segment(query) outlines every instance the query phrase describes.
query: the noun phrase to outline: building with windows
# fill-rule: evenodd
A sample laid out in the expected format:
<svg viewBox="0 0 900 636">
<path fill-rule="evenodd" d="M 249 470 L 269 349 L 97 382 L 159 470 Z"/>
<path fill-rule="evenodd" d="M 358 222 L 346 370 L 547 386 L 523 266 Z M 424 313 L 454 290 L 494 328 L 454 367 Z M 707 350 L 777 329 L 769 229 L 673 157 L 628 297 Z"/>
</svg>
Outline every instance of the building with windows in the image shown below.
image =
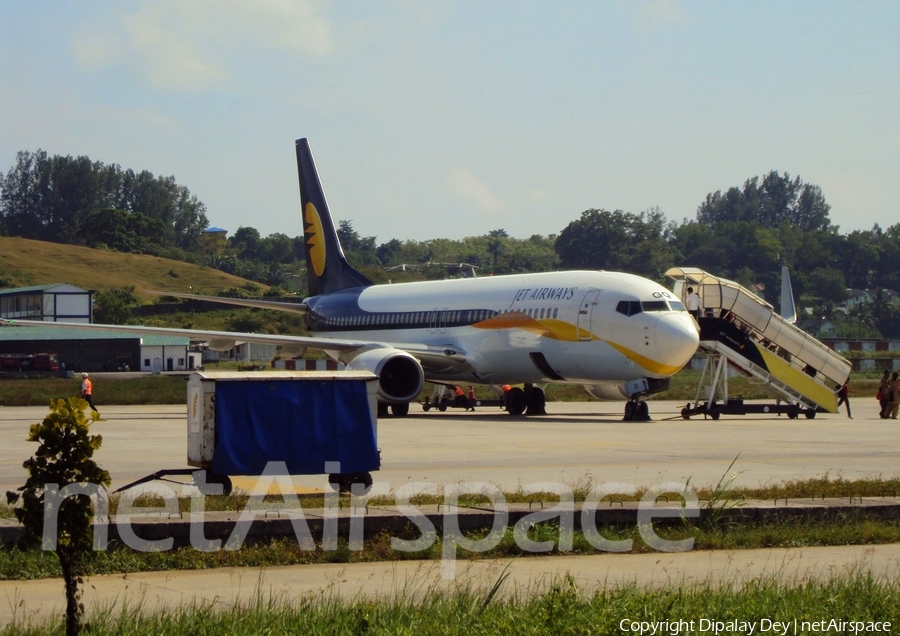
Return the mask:
<svg viewBox="0 0 900 636">
<path fill-rule="evenodd" d="M 223 253 L 227 246 L 227 230 L 216 227 L 211 227 L 204 230 L 202 237 L 202 249 L 205 254 L 219 254 Z"/>
<path fill-rule="evenodd" d="M 93 291 L 84 289 L 64 283 L 16 288 L 0 289 L 0 318 L 35 320 L 53 322 L 65 322 L 92 323 Z"/>
</svg>

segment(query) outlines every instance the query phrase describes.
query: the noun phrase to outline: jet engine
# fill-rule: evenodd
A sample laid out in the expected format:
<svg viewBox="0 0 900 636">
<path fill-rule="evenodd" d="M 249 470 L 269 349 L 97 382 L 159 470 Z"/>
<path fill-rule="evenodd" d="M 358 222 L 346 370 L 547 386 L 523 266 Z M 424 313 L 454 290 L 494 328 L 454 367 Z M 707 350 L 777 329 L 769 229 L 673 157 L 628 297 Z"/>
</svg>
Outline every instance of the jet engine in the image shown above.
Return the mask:
<svg viewBox="0 0 900 636">
<path fill-rule="evenodd" d="M 424 386 L 424 372 L 418 360 L 408 353 L 391 348 L 375 348 L 366 350 L 354 357 L 345 367 L 349 370 L 370 371 L 379 377 L 378 390 L 378 396 L 381 401 L 392 404 L 400 404 L 414 401 Z"/>
<path fill-rule="evenodd" d="M 617 401 L 655 394 L 668 389 L 670 385 L 670 378 L 657 379 L 653 378 L 644 378 L 628 382 L 615 384 L 600 384 L 584 385 L 585 390 L 593 396 L 601 400 Z"/>
<path fill-rule="evenodd" d="M 606 401 L 620 401 L 631 398 L 623 390 L 624 386 L 620 384 L 594 384 L 590 385 L 583 385 L 586 391 L 595 398 Z"/>
</svg>

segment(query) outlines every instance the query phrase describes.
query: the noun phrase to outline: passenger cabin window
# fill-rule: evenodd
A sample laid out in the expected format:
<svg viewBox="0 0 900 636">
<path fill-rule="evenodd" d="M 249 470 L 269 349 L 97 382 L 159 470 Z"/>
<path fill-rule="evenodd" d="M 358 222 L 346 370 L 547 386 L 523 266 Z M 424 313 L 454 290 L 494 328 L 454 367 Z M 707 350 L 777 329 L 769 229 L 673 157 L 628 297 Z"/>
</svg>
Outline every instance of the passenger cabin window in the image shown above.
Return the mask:
<svg viewBox="0 0 900 636">
<path fill-rule="evenodd" d="M 618 302 L 616 309 L 617 312 L 627 316 L 632 316 L 641 313 L 642 309 L 640 301 L 623 301 Z"/>
</svg>

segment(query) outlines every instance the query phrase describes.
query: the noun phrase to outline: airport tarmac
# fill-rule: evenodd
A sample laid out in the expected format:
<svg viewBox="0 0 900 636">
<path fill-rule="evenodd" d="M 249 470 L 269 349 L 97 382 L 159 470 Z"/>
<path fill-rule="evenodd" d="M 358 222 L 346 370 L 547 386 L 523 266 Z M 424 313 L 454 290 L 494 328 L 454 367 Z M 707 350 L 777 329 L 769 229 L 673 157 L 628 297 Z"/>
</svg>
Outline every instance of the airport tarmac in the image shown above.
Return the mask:
<svg viewBox="0 0 900 636">
<path fill-rule="evenodd" d="M 880 420 L 877 403 L 872 397 L 852 400 L 855 420 L 841 414 L 818 414 L 814 419 L 767 416 L 723 416 L 718 420 L 680 417 L 681 402 L 651 401 L 651 422 L 623 422 L 621 402 L 549 403 L 546 417 L 513 417 L 494 408 L 473 411 L 424 412 L 415 404 L 406 418 L 385 418 L 378 421 L 378 439 L 383 465 L 372 477 L 394 489 L 410 482 L 430 482 L 440 486 L 467 481 L 488 482 L 508 492 L 536 482 L 554 482 L 569 486 L 618 481 L 640 487 L 671 481 L 714 486 L 737 456 L 732 472 L 740 472 L 734 485 L 753 486 L 828 475 L 850 479 L 900 476 L 896 453 L 900 447 L 900 420 Z M 186 468 L 186 409 L 185 405 L 100 406 L 104 419 L 91 427 L 103 437 L 103 446 L 95 456 L 99 464 L 111 473 L 114 489 L 162 469 Z M 49 409 L 39 407 L 0 407 L 0 486 L 4 492 L 22 485 L 27 477 L 21 463 L 34 453 L 36 445 L 25 440 L 30 425 L 42 419 Z M 321 489 L 326 486 L 324 475 L 294 477 L 299 488 Z"/>
<path fill-rule="evenodd" d="M 680 418 L 681 402 L 651 402 L 652 422 L 622 422 L 620 403 L 549 403 L 547 417 L 515 418 L 491 409 L 424 413 L 414 408 L 408 418 L 379 420 L 382 467 L 373 477 L 395 488 L 412 481 L 428 481 L 441 486 L 467 481 L 489 482 L 507 491 L 536 482 L 556 482 L 568 485 L 617 481 L 647 487 L 667 480 L 715 485 L 736 456 L 737 485 L 747 486 L 820 476 L 855 478 L 897 476 L 896 450 L 900 444 L 900 421 L 878 419 L 878 405 L 872 398 L 853 400 L 855 419 L 822 413 L 815 418 L 724 416 L 720 420 Z M 288 602 L 325 593 L 347 599 L 367 595 L 410 594 L 467 583 L 488 587 L 507 571 L 504 593 L 538 591 L 567 574 L 584 591 L 616 584 L 656 585 L 740 581 L 766 575 L 784 579 L 829 576 L 860 569 L 895 580 L 900 576 L 900 544 L 740 551 L 555 556 L 457 563 L 456 579 L 441 579 L 439 562 L 403 562 L 307 565 L 265 568 L 226 568 L 196 572 L 157 572 L 91 577 L 84 589 L 87 610 L 141 604 L 146 611 L 188 603 L 208 604 L 226 609 L 237 603 L 252 602 L 260 592 Z M 105 419 L 93 426 L 105 438 L 96 460 L 112 474 L 114 488 L 161 469 L 186 467 L 186 409 L 183 405 L 101 407 Z M 64 608 L 62 581 L 0 581 L 0 625 L 16 620 L 44 621 Z M 0 485 L 6 490 L 22 484 L 26 475 L 20 465 L 35 449 L 25 438 L 29 425 L 43 418 L 47 409 L 36 407 L 0 407 Z M 299 476 L 294 479 L 299 487 L 324 488 L 324 476 Z"/>
</svg>

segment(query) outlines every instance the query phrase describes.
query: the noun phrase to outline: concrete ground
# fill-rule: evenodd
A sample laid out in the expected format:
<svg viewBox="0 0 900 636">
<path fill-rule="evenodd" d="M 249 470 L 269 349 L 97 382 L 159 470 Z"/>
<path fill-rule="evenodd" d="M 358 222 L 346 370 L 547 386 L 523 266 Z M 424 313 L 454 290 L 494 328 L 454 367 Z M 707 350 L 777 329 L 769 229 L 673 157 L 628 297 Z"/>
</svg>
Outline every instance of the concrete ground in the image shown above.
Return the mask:
<svg viewBox="0 0 900 636">
<path fill-rule="evenodd" d="M 651 401 L 652 422 L 622 422 L 622 403 L 549 403 L 547 417 L 512 417 L 493 408 L 474 411 L 423 412 L 414 404 L 408 418 L 378 420 L 378 437 L 383 467 L 372 476 L 394 490 L 405 483 L 424 481 L 442 486 L 463 481 L 489 482 L 508 492 L 535 482 L 555 482 L 570 486 L 587 483 L 624 482 L 640 487 L 667 481 L 688 481 L 696 485 L 715 485 L 738 455 L 733 470 L 740 472 L 735 485 L 751 486 L 824 476 L 849 478 L 892 477 L 900 474 L 895 454 L 900 446 L 900 420 L 880 420 L 874 398 L 853 399 L 854 420 L 844 414 L 820 414 L 813 419 L 766 416 L 724 416 L 719 420 L 679 417 L 683 403 Z M 114 489 L 163 468 L 186 468 L 186 406 L 100 406 L 104 419 L 91 429 L 103 436 L 103 444 L 95 459 L 112 474 Z M 25 441 L 29 425 L 42 419 L 48 411 L 42 407 L 0 407 L 0 493 L 20 486 L 27 478 L 21 463 L 33 453 L 36 445 Z M 327 486 L 323 475 L 294 477 L 296 486 L 319 490 Z"/>
<path fill-rule="evenodd" d="M 548 405 L 549 416 L 517 419 L 491 409 L 423 413 L 414 407 L 411 418 L 379 420 L 378 440 L 382 451 L 382 469 L 373 476 L 393 489 L 414 480 L 444 485 L 465 481 L 490 482 L 505 490 L 547 481 L 570 485 L 616 481 L 645 487 L 668 480 L 715 485 L 736 456 L 737 485 L 750 486 L 826 475 L 851 479 L 898 476 L 896 453 L 900 443 L 900 421 L 879 419 L 875 399 L 853 399 L 854 420 L 843 414 L 806 418 L 726 416 L 719 420 L 680 419 L 681 402 L 651 402 L 652 423 L 622 422 L 620 404 L 592 402 Z M 142 602 L 148 610 L 197 600 L 226 606 L 251 599 L 259 589 L 289 599 L 326 591 L 350 598 L 360 594 L 407 593 L 469 581 L 490 586 L 508 564 L 511 574 L 505 590 L 534 590 L 568 572 L 584 590 L 627 581 L 650 586 L 669 583 L 737 581 L 762 575 L 787 577 L 835 575 L 849 568 L 861 568 L 895 579 L 900 575 L 900 545 L 771 550 L 535 557 L 508 561 L 458 562 L 455 579 L 442 579 L 439 563 L 412 562 L 151 573 L 93 577 L 85 587 L 86 606 L 100 608 Z M 99 406 L 106 420 L 93 425 L 105 440 L 96 460 L 112 474 L 114 488 L 163 468 L 186 467 L 186 418 L 184 406 Z M 29 425 L 43 418 L 48 409 L 36 407 L 1 407 L 0 416 L 0 486 L 4 491 L 25 483 L 21 464 L 36 448 L 25 440 Z M 0 581 L 0 624 L 17 619 L 44 620 L 62 608 L 62 581 Z M 324 488 L 323 476 L 304 476 L 293 479 L 299 487 Z"/>
</svg>

